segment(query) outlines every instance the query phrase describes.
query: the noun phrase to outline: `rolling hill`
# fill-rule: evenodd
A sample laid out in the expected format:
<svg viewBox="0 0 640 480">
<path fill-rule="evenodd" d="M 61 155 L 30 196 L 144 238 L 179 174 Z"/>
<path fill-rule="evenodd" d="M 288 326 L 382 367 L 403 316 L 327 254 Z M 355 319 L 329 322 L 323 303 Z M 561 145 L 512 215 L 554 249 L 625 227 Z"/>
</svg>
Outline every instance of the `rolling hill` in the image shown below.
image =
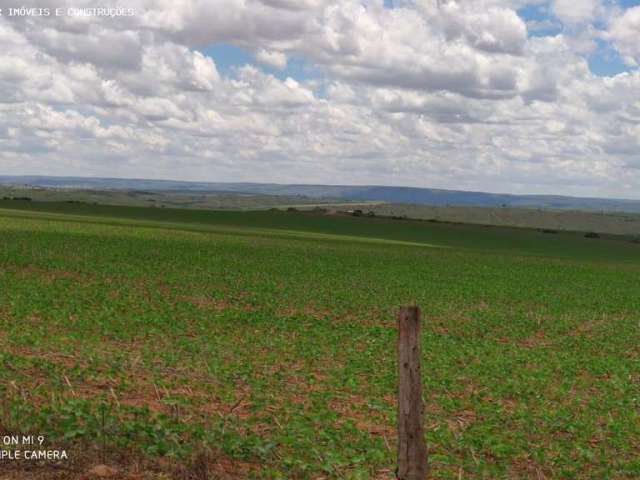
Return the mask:
<svg viewBox="0 0 640 480">
<path fill-rule="evenodd" d="M 549 195 L 519 195 L 409 187 L 287 184 L 191 182 L 167 180 L 67 177 L 31 176 L 0 176 L 0 185 L 25 185 L 54 188 L 136 190 L 191 193 L 196 192 L 209 193 L 228 192 L 258 195 L 296 196 L 320 199 L 328 198 L 349 201 L 382 201 L 392 203 L 415 204 L 442 206 L 513 207 L 618 212 L 640 213 L 640 200 L 611 199 Z"/>
</svg>

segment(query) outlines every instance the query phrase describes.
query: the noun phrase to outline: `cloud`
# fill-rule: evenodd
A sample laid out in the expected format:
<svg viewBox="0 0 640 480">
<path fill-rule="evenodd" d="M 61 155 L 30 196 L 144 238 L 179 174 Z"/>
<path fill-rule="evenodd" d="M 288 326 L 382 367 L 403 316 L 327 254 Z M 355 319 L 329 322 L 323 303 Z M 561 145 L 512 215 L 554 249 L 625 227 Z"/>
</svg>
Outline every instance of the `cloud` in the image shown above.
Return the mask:
<svg viewBox="0 0 640 480">
<path fill-rule="evenodd" d="M 599 0 L 553 0 L 552 4 L 553 12 L 558 19 L 567 24 L 572 24 L 591 23 L 596 17 L 601 7 Z"/>
<path fill-rule="evenodd" d="M 4 173 L 107 175 L 165 178 L 294 182 L 399 184 L 502 191 L 637 196 L 640 180 L 637 175 L 640 132 L 640 73 L 636 70 L 605 78 L 592 74 L 586 56 L 594 37 L 610 41 L 631 65 L 640 60 L 636 43 L 638 9 L 622 10 L 608 18 L 605 33 L 592 23 L 602 10 L 567 13 L 555 1 L 553 9 L 566 25 L 560 33 L 531 37 L 516 10 L 529 2 L 491 0 L 461 1 L 396 1 L 394 9 L 385 8 L 382 1 L 284 0 L 131 0 L 138 14 L 131 18 L 0 18 L 0 167 Z M 253 51 L 258 64 L 219 69 L 214 59 L 198 50 L 220 41 Z M 301 58 L 319 73 L 312 78 L 287 78 L 287 69 L 271 76 L 259 64 L 282 70 L 290 57 Z"/>
<path fill-rule="evenodd" d="M 286 55 L 281 52 L 273 51 L 269 51 L 262 48 L 256 52 L 256 60 L 261 63 L 270 66 L 274 67 L 281 70 L 287 66 L 287 59 Z"/>
<path fill-rule="evenodd" d="M 608 36 L 623 57 L 626 63 L 632 66 L 637 67 L 640 63 L 640 5 L 629 9 L 612 21 L 608 34 Z"/>
</svg>

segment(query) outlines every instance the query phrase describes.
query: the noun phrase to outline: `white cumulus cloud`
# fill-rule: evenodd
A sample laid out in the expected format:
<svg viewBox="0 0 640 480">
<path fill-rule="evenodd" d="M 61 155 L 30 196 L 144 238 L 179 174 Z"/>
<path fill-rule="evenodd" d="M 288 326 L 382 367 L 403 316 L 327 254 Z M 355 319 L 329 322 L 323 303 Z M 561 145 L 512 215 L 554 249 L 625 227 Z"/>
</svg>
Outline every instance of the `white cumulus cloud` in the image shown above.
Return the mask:
<svg viewBox="0 0 640 480">
<path fill-rule="evenodd" d="M 264 48 L 260 48 L 256 53 L 256 60 L 261 63 L 267 65 L 274 67 L 278 69 L 284 69 L 287 65 L 287 59 L 286 55 L 281 52 L 264 50 Z"/>
</svg>

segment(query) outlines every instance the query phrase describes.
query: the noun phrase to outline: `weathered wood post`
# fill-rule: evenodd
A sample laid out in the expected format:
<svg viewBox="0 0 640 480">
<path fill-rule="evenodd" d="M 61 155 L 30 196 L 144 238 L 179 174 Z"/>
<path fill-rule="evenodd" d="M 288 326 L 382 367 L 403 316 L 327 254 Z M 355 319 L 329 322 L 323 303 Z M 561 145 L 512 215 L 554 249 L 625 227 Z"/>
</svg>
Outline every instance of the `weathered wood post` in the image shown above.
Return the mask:
<svg viewBox="0 0 640 480">
<path fill-rule="evenodd" d="M 399 379 L 398 408 L 398 462 L 397 479 L 402 480 L 425 480 L 428 473 L 428 462 L 423 423 L 424 407 L 422 397 L 420 330 L 421 315 L 419 307 L 415 306 L 401 307 L 398 316 L 398 357 Z"/>
</svg>

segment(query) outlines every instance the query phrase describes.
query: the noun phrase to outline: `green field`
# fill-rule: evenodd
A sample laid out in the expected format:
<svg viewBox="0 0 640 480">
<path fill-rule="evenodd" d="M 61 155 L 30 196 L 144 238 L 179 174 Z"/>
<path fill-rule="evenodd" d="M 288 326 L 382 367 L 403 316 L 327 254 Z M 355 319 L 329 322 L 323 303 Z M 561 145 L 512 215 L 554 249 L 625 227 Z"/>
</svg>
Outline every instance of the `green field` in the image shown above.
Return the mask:
<svg viewBox="0 0 640 480">
<path fill-rule="evenodd" d="M 0 460 L 0 467 L 20 478 L 80 478 L 93 465 L 104 463 L 118 467 L 122 478 L 206 478 L 265 478 L 394 478 L 396 409 L 395 314 L 399 305 L 416 302 L 424 311 L 423 362 L 427 435 L 433 479 L 640 478 L 640 245 L 613 237 L 591 239 L 572 233 L 549 235 L 533 230 L 317 215 L 297 212 L 219 212 L 28 202 L 0 201 L 0 430 L 45 435 L 48 445 L 67 448 L 72 458 L 66 464 L 31 466 L 28 473 L 15 471 L 23 465 Z"/>
</svg>

